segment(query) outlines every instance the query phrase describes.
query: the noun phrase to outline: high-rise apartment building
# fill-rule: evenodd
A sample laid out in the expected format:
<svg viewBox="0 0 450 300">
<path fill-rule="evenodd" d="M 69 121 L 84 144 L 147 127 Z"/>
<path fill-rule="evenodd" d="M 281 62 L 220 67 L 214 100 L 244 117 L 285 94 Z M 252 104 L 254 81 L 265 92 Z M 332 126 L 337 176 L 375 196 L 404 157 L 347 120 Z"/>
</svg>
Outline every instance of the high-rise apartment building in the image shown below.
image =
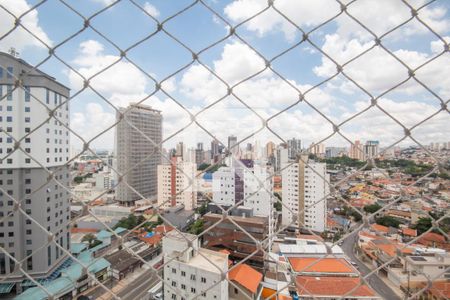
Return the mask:
<svg viewBox="0 0 450 300">
<path fill-rule="evenodd" d="M 143 198 L 150 199 L 156 199 L 157 191 L 157 167 L 161 162 L 162 121 L 162 117 L 161 112 L 145 105 L 131 103 L 128 108 L 119 108 L 116 118 L 119 122 L 116 126 L 116 146 L 118 173 L 122 174 L 126 173 L 121 183 L 116 187 L 116 197 L 118 201 L 125 205 L 133 205 L 135 201 L 139 200 Z M 121 114 L 125 117 L 121 120 Z M 124 184 L 125 181 L 128 185 Z"/>
<path fill-rule="evenodd" d="M 274 143 L 270 141 L 266 144 L 265 150 L 265 154 L 266 158 L 270 158 L 270 157 L 274 156 L 276 148 L 276 147 L 275 143 Z"/>
<path fill-rule="evenodd" d="M 8 54 L 0 53 L 0 158 L 0 217 L 4 218 L 0 224 L 0 239 L 1 247 L 18 261 L 25 260 L 22 267 L 31 276 L 37 279 L 44 279 L 68 258 L 59 246 L 70 250 L 69 217 L 69 195 L 66 189 L 69 185 L 69 170 L 66 164 L 69 159 L 69 131 L 63 126 L 69 126 L 69 106 L 66 102 L 69 96 L 69 89 L 50 76 L 32 67 L 24 61 Z M 27 279 L 12 260 L 2 251 L 0 255 L 0 280 L 10 288 L 14 288 L 18 294 L 22 291 L 21 281 Z M 14 88 L 16 80 L 21 80 L 23 87 Z M 53 241 L 48 246 L 49 232 L 53 234 Z M 49 114 L 48 109 L 52 110 L 55 116 L 48 120 Z M 15 209 L 19 202 L 24 213 Z M 44 229 L 35 224 L 40 224 Z"/>
<path fill-rule="evenodd" d="M 198 142 L 197 147 L 195 150 L 195 161 L 197 165 L 198 166 L 204 163 L 205 161 L 205 154 L 203 146 L 203 143 L 199 143 Z"/>
<path fill-rule="evenodd" d="M 375 158 L 378 156 L 379 150 L 379 141 L 366 141 L 366 143 L 364 146 L 364 159 L 368 159 Z"/>
<path fill-rule="evenodd" d="M 301 140 L 294 138 L 293 139 L 287 140 L 288 151 L 288 155 L 289 159 L 291 159 L 295 160 L 297 156 L 297 155 L 301 153 Z"/>
<path fill-rule="evenodd" d="M 220 156 L 220 152 L 219 149 L 220 145 L 218 141 L 217 140 L 213 140 L 212 142 L 211 140 L 211 156 L 210 158 L 212 163 L 214 163 L 218 162 Z"/>
<path fill-rule="evenodd" d="M 158 165 L 158 207 L 167 208 L 175 206 L 184 205 L 186 210 L 193 210 L 197 205 L 197 195 L 195 187 L 196 173 L 197 171 L 196 164 L 182 161 L 180 157 L 173 157 L 171 164 Z"/>
<path fill-rule="evenodd" d="M 213 174 L 213 199 L 214 203 L 225 206 L 232 206 L 239 203 L 244 206 L 252 209 L 255 216 L 262 216 L 267 217 L 271 212 L 273 192 L 273 186 L 272 177 L 268 169 L 264 166 L 253 164 L 247 164 L 245 168 L 238 163 L 233 167 L 222 167 Z"/>
<path fill-rule="evenodd" d="M 349 157 L 353 159 L 362 160 L 364 159 L 364 151 L 363 146 L 359 140 L 357 140 L 352 144 L 351 144 L 349 153 Z"/>
<path fill-rule="evenodd" d="M 324 157 L 325 155 L 325 145 L 321 143 L 320 144 L 316 144 L 312 143 L 310 147 L 310 152 L 315 155 L 319 157 Z"/>
<path fill-rule="evenodd" d="M 239 146 L 237 144 L 237 137 L 235 136 L 229 136 L 228 139 L 228 151 L 232 153 L 233 155 L 237 155 L 239 152 Z"/>
<path fill-rule="evenodd" d="M 313 161 L 308 159 L 308 156 L 303 156 L 295 163 L 289 164 L 283 163 L 282 180 L 282 200 L 283 204 L 282 211 L 282 224 L 291 226 L 308 228 L 317 232 L 323 232 L 326 227 L 327 200 L 323 198 L 329 193 L 329 187 L 326 181 L 329 181 L 329 176 L 326 172 L 326 164 Z"/>
<path fill-rule="evenodd" d="M 182 234 L 174 230 L 166 234 L 163 240 L 163 252 L 165 264 L 163 277 L 164 281 L 163 286 L 164 299 L 191 299 L 195 298 L 225 300 L 229 299 L 228 294 L 228 281 L 222 277 L 222 274 L 226 274 L 228 270 L 228 254 L 201 248 L 197 236 L 186 233 Z"/>
<path fill-rule="evenodd" d="M 181 157 L 181 159 L 184 159 L 185 151 L 184 143 L 183 142 L 179 142 L 178 144 L 177 142 L 176 148 L 175 155 L 179 157 Z"/>
</svg>

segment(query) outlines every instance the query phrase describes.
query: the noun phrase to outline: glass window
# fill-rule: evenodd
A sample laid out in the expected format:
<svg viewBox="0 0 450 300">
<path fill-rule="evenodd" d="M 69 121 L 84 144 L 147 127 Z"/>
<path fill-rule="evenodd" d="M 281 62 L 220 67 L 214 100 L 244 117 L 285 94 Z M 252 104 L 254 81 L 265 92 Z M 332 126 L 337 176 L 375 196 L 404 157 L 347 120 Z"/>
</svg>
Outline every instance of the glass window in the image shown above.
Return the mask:
<svg viewBox="0 0 450 300">
<path fill-rule="evenodd" d="M 49 104 L 50 92 L 47 88 L 46 91 L 46 104 Z"/>
<path fill-rule="evenodd" d="M 4 77 L 3 76 L 3 69 L 0 65 L 0 78 Z"/>
<path fill-rule="evenodd" d="M 8 101 L 12 101 L 12 85 L 7 85 L 7 99 Z"/>
<path fill-rule="evenodd" d="M 25 107 L 25 112 L 30 112 L 30 107 Z"/>
<path fill-rule="evenodd" d="M 30 87 L 28 86 L 26 86 L 24 87 L 25 91 L 25 102 L 30 102 Z"/>
</svg>

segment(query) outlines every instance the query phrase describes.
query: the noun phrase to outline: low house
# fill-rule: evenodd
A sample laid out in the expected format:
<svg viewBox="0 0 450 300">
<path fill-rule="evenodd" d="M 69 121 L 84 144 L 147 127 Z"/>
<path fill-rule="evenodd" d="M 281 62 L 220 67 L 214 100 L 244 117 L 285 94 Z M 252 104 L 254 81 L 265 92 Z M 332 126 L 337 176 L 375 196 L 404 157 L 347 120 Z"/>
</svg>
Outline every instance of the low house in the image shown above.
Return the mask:
<svg viewBox="0 0 450 300">
<path fill-rule="evenodd" d="M 230 299 L 240 300 L 243 299 L 259 299 L 262 289 L 261 280 L 262 282 L 263 275 L 259 272 L 253 268 L 248 265 L 242 263 L 232 268 L 228 273 L 228 277 L 231 282 L 237 286 L 229 285 L 229 295 Z"/>
</svg>

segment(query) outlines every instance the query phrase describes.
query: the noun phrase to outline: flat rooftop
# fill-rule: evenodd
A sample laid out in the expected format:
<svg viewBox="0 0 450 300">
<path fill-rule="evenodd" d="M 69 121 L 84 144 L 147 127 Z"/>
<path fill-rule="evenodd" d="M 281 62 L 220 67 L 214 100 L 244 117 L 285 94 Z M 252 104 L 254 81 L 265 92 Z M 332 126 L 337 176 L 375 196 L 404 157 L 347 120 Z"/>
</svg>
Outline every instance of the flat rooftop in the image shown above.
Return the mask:
<svg viewBox="0 0 450 300">
<path fill-rule="evenodd" d="M 228 264 L 228 254 L 223 253 L 202 248 L 198 251 L 199 253 L 188 262 L 188 265 L 205 270 L 211 272 L 219 274 L 227 270 Z"/>
</svg>

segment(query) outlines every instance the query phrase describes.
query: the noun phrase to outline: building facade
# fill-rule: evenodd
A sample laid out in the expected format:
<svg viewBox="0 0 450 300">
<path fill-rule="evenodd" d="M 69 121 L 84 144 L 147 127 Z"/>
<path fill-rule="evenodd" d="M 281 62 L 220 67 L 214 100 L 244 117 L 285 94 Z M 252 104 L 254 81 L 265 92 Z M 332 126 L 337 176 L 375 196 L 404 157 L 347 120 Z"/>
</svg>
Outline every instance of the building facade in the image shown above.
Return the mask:
<svg viewBox="0 0 450 300">
<path fill-rule="evenodd" d="M 303 156 L 296 163 L 286 164 L 282 172 L 282 200 L 283 204 L 282 211 L 282 224 L 298 227 L 305 227 L 317 232 L 323 232 L 326 227 L 326 223 L 327 201 L 325 197 L 329 192 L 329 188 L 327 181 L 329 182 L 329 176 L 326 172 L 326 164 L 309 160 L 307 156 Z"/>
<path fill-rule="evenodd" d="M 351 144 L 349 153 L 349 157 L 353 159 L 362 160 L 364 159 L 364 151 L 363 146 L 359 140 L 357 140 L 352 144 Z"/>
<path fill-rule="evenodd" d="M 158 207 L 162 208 L 166 208 L 183 205 L 186 210 L 194 210 L 197 206 L 196 179 L 197 168 L 195 163 L 187 162 L 182 161 L 180 157 L 173 157 L 171 164 L 158 165 Z"/>
<path fill-rule="evenodd" d="M 291 159 L 295 160 L 298 154 L 299 155 L 301 152 L 301 140 L 294 138 L 293 139 L 287 140 L 288 151 L 288 155 L 289 159 Z"/>
<path fill-rule="evenodd" d="M 272 172 L 268 169 L 257 164 L 250 163 L 246 168 L 236 163 L 234 167 L 222 167 L 213 174 L 213 203 L 225 206 L 232 206 L 238 204 L 252 209 L 255 216 L 262 216 L 266 217 L 270 214 L 273 203 L 273 189 Z"/>
<path fill-rule="evenodd" d="M 223 253 L 201 248 L 197 236 L 186 233 L 182 234 L 174 230 L 166 234 L 163 240 L 163 249 L 164 261 L 168 263 L 165 265 L 163 277 L 164 281 L 163 285 L 164 299 L 171 299 L 175 300 L 188 299 L 192 299 L 196 296 L 201 299 L 213 299 L 224 300 L 229 299 L 228 294 L 228 281 L 222 279 L 222 275 L 228 271 L 228 254 Z"/>
<path fill-rule="evenodd" d="M 18 261 L 25 260 L 23 267 L 33 278 L 45 278 L 68 258 L 61 248 L 70 249 L 69 218 L 70 214 L 69 194 L 67 190 L 69 186 L 69 168 L 65 165 L 69 160 L 69 131 L 63 126 L 69 126 L 69 106 L 66 102 L 69 96 L 69 89 L 59 83 L 55 79 L 31 66 L 24 61 L 8 54 L 0 53 L 0 155 L 3 159 L 0 162 L 0 216 L 3 220 L 0 224 L 0 239 L 1 247 Z M 0 280 L 5 283 L 12 283 L 17 293 L 22 292 L 19 282 L 26 279 L 13 260 L 2 251 L 0 255 Z M 15 80 L 21 80 L 23 87 L 14 88 Z M 49 238 L 48 232 L 54 233 L 54 239 L 47 245 Z M 13 209 L 19 202 L 24 213 Z M 47 109 L 53 110 L 53 116 L 50 120 Z M 44 229 L 37 226 L 37 221 Z M 21 147 L 15 150 L 16 145 Z M 53 174 L 51 178 L 49 172 Z"/>
<path fill-rule="evenodd" d="M 116 199 L 124 205 L 133 205 L 135 201 L 145 198 L 150 199 L 155 199 L 157 194 L 157 166 L 161 164 L 162 118 L 161 112 L 145 105 L 130 104 L 129 108 L 120 108 L 116 116 L 117 121 L 121 121 L 116 126 L 116 139 L 117 167 L 120 174 L 126 173 L 122 182 L 116 187 Z"/>
</svg>

